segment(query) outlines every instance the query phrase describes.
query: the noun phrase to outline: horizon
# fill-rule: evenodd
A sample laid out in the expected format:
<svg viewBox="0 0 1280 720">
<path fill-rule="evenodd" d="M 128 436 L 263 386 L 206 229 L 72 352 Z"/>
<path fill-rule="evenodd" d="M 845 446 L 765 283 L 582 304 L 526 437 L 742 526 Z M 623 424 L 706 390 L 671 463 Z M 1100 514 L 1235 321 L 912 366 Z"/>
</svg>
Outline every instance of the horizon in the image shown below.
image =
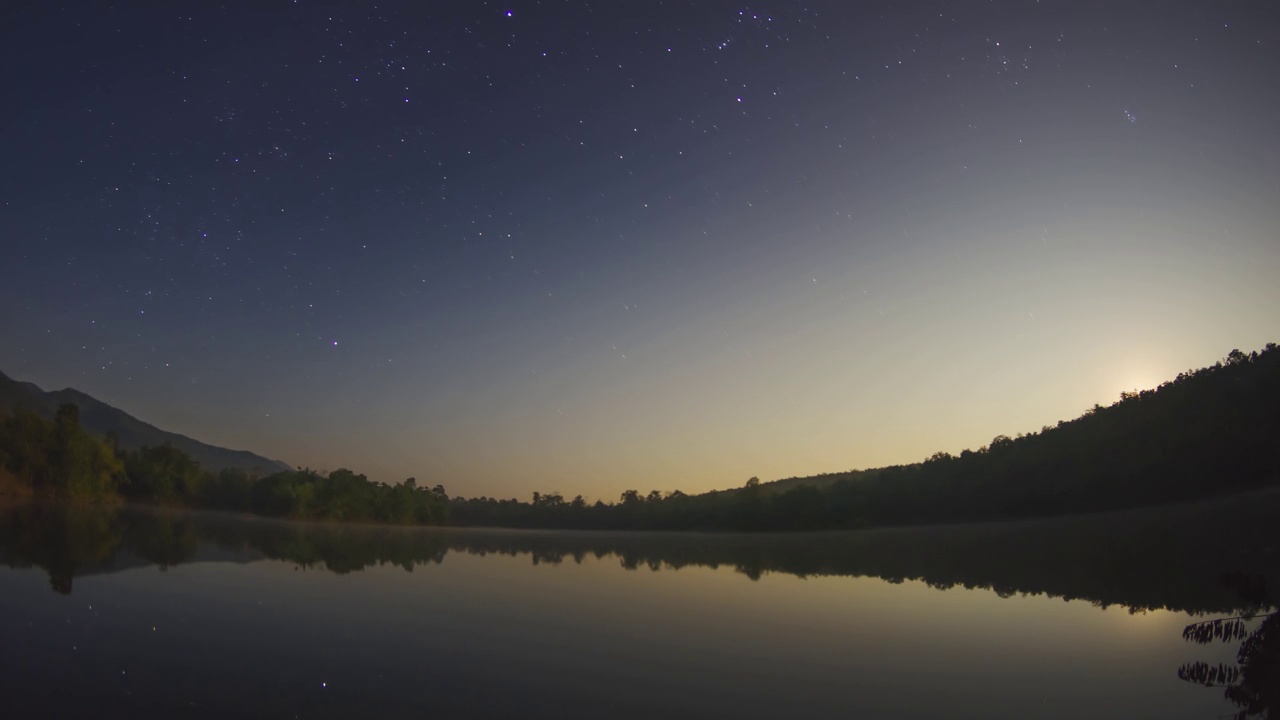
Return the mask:
<svg viewBox="0 0 1280 720">
<path fill-rule="evenodd" d="M 0 57 L 29 71 L 12 78 L 0 188 L 0 225 L 11 239 L 0 275 L 0 369 L 20 381 L 79 390 L 161 429 L 303 467 L 352 470 L 384 483 L 443 484 L 452 495 L 528 498 L 533 490 L 615 501 L 624 489 L 699 492 L 770 480 L 905 464 L 1048 426 L 1221 359 L 1229 349 L 1260 350 L 1280 329 L 1280 157 L 1274 137 L 1280 90 L 1266 69 L 1280 67 L 1273 6 L 1253 5 L 1058 3 L 908 7 L 821 2 L 747 9 L 719 4 L 656 10 L 637 2 L 607 7 L 389 3 L 373 9 L 303 4 L 183 9 L 22 7 L 7 30 Z"/>
<path fill-rule="evenodd" d="M 834 474 L 871 471 L 890 467 L 920 464 L 928 459 L 928 455 L 917 459 L 872 466 L 868 465 L 813 473 L 796 473 L 760 480 L 762 484 Z M 365 475 L 360 469 L 340 464 L 331 468 L 294 464 L 280 458 L 272 458 L 249 448 L 226 447 L 178 432 L 192 440 L 224 449 L 239 452 L 250 452 L 272 462 L 282 463 L 296 469 L 313 471 L 323 475 L 339 470 L 348 470 L 358 474 Z M 999 433 L 995 436 L 1017 437 L 1036 434 L 1045 430 L 1052 429 L 1062 422 L 1071 422 L 1085 416 L 1088 413 L 1083 411 L 1078 415 L 1062 418 L 1035 429 L 1014 431 Z M 1157 390 L 1162 386 L 1175 380 L 1184 373 L 1192 373 L 1207 368 L 1216 366 L 1227 359 L 1226 355 L 1213 362 L 1181 371 L 1176 375 L 1157 382 L 1149 387 L 1135 387 L 1130 390 L 1121 392 Z M 561 493 L 560 489 L 532 488 L 526 491 L 524 495 L 543 493 L 558 493 L 570 498 L 578 494 L 589 503 L 599 500 L 608 503 L 616 502 L 616 498 L 591 496 L 581 493 Z M 35 383 L 14 378 L 0 370 L 0 375 L 16 382 L 33 385 L 43 392 L 73 392 L 88 395 L 93 399 L 100 400 L 74 387 L 69 386 L 54 390 L 49 390 Z M 948 450 L 941 451 L 957 456 L 966 451 L 976 451 L 988 447 L 985 442 L 952 451 Z M 644 493 L 655 489 L 667 493 L 684 488 L 672 487 L 644 488 L 634 487 L 626 490 Z M 728 485 L 723 487 L 713 487 L 694 491 L 695 493 L 716 492 L 737 489 L 741 485 Z M 416 476 L 411 475 L 399 480 L 389 481 L 371 477 L 372 481 L 392 485 L 411 479 L 416 480 Z M 126 409 L 110 405 L 115 409 L 124 413 L 143 423 L 156 427 L 145 419 L 132 414 Z M 1108 407 L 1124 397 L 1116 397 L 1105 403 L 1097 403 L 1103 407 Z M 455 497 L 487 497 L 483 494 L 468 495 L 454 492 Z M 429 486 L 435 484 L 442 484 L 449 489 L 446 483 L 429 483 L 417 482 L 421 486 Z M 1256 351 L 1236 348 L 1231 351 L 1240 350 L 1246 355 Z M 1271 347 L 1275 343 L 1269 342 L 1255 352 Z M 168 428 L 157 427 L 160 431 L 176 432 Z M 522 500 L 518 494 L 509 499 Z M 751 476 L 750 480 L 759 480 L 758 476 Z M 504 497 L 492 496 L 498 499 L 508 499 Z"/>
</svg>

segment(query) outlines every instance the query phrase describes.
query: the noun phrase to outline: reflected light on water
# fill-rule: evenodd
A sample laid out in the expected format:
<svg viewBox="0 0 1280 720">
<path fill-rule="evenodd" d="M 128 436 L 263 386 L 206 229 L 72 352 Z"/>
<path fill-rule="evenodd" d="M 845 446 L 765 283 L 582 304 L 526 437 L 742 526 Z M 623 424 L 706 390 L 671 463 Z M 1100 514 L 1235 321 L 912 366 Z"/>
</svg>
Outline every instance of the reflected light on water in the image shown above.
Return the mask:
<svg viewBox="0 0 1280 720">
<path fill-rule="evenodd" d="M 469 531 L 317 525 L 192 513 L 81 508 L 9 511 L 0 523 L 0 616 L 26 620 L 0 625 L 0 646 L 23 649 L 19 657 L 0 653 L 0 679 L 43 699 L 39 714 L 72 716 L 94 711 L 147 715 L 160 706 L 200 715 L 423 717 L 787 717 L 802 706 L 805 717 L 1215 717 L 1225 710 L 1221 694 L 1178 678 L 1177 669 L 1189 660 L 1225 661 L 1229 647 L 1187 647 L 1180 632 L 1196 613 L 1229 611 L 1239 600 L 1216 582 L 1216 560 L 1241 543 L 1229 530 L 1274 516 L 1276 498 L 1257 496 L 1188 507 L 1029 523 L 794 535 Z M 1170 608 L 1130 615 L 1127 607 Z"/>
</svg>

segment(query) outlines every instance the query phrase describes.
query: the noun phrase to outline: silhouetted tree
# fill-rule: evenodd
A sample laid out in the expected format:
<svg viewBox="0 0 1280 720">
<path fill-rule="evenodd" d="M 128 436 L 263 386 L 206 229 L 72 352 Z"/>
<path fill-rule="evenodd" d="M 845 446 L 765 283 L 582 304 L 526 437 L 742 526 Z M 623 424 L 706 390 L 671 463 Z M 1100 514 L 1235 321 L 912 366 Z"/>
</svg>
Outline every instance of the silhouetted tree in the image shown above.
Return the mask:
<svg viewBox="0 0 1280 720">
<path fill-rule="evenodd" d="M 1216 642 L 1239 643 L 1235 664 L 1194 662 L 1184 664 L 1176 671 L 1180 679 L 1209 687 L 1222 687 L 1226 698 L 1239 708 L 1235 718 L 1280 718 L 1280 613 L 1259 613 L 1274 607 L 1267 595 L 1265 578 L 1233 573 L 1223 577 L 1224 584 L 1236 587 L 1242 596 L 1251 606 L 1251 612 L 1241 616 L 1200 621 L 1187 626 L 1183 632 L 1183 639 L 1201 644 Z M 1260 621 L 1252 630 L 1249 624 Z M 1236 359 L 1235 364 L 1247 361 Z"/>
</svg>

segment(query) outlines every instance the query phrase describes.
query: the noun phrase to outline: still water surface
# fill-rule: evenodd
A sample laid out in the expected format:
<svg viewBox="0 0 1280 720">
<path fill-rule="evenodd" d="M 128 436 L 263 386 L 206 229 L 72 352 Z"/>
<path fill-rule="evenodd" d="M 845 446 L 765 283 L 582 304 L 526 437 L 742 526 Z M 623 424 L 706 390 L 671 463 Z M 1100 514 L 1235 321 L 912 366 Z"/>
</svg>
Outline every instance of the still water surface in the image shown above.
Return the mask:
<svg viewBox="0 0 1280 720">
<path fill-rule="evenodd" d="M 0 692 L 18 717 L 99 715 L 143 717 L 513 717 L 1214 718 L 1236 710 L 1220 691 L 1179 680 L 1177 667 L 1191 660 L 1230 661 L 1233 646 L 1187 644 L 1180 633 L 1189 622 L 1240 608 L 1242 602 L 1216 582 L 1228 546 L 1240 570 L 1264 572 L 1280 565 L 1264 536 L 1274 530 L 1252 530 L 1278 503 L 1271 497 L 1134 513 L 1011 525 L 776 536 L 476 531 L 334 527 L 190 513 L 23 507 L 0 515 Z"/>
</svg>

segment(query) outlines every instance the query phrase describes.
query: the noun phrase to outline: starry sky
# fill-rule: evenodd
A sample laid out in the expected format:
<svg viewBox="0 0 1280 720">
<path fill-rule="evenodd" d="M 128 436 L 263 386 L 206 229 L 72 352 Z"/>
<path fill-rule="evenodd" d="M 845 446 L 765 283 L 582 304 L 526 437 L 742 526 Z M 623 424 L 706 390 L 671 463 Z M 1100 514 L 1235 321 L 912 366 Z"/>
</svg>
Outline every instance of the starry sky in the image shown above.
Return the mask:
<svg viewBox="0 0 1280 720">
<path fill-rule="evenodd" d="M 266 1 L 224 3 L 7 3 L 0 19 L 0 371 L 49 389 L 74 386 L 163 428 L 319 469 L 351 468 L 376 480 L 442 483 L 453 494 L 527 497 L 533 489 L 614 500 L 624 488 L 699 491 L 773 478 L 909 462 L 1042 427 L 1226 355 L 1280 339 L 1280 6 L 1270 2 L 754 2 L 565 1 L 337 3 Z"/>
</svg>

